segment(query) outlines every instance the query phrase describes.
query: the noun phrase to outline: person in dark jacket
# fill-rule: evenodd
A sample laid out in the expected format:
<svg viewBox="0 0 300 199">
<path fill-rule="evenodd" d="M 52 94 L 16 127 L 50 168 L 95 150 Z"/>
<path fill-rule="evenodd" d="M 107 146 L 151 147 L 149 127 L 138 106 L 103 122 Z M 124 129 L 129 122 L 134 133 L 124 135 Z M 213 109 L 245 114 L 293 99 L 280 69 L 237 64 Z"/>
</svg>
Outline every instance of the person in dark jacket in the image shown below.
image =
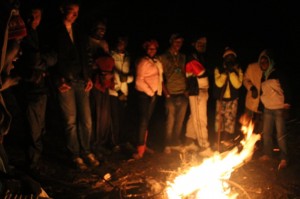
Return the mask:
<svg viewBox="0 0 300 199">
<path fill-rule="evenodd" d="M 80 170 L 84 170 L 88 169 L 87 163 L 92 166 L 98 166 L 99 162 L 91 151 L 90 143 L 91 141 L 92 126 L 90 104 L 89 94 L 93 84 L 90 78 L 87 56 L 87 36 L 81 32 L 79 25 L 74 23 L 78 16 L 80 5 L 76 2 L 69 1 L 61 6 L 61 11 L 63 16 L 62 23 L 57 26 L 56 33 L 57 35 L 55 44 L 58 58 L 57 63 L 57 77 L 58 99 L 61 110 L 62 110 L 64 126 L 67 139 L 67 147 L 71 153 L 73 161 Z"/>
<path fill-rule="evenodd" d="M 22 54 L 16 63 L 17 73 L 23 78 L 19 85 L 19 92 L 21 95 L 19 101 L 23 102 L 26 121 L 27 121 L 30 140 L 28 144 L 27 154 L 28 166 L 30 170 L 38 171 L 38 165 L 41 155 L 43 146 L 42 137 L 45 132 L 45 121 L 48 91 L 46 83 L 47 68 L 54 65 L 57 61 L 55 52 L 42 52 L 39 40 L 40 40 L 39 36 L 38 27 L 40 24 L 42 17 L 42 8 L 38 5 L 34 5 L 26 11 L 25 19 L 27 26 L 27 36 L 22 40 L 21 44 Z"/>
</svg>

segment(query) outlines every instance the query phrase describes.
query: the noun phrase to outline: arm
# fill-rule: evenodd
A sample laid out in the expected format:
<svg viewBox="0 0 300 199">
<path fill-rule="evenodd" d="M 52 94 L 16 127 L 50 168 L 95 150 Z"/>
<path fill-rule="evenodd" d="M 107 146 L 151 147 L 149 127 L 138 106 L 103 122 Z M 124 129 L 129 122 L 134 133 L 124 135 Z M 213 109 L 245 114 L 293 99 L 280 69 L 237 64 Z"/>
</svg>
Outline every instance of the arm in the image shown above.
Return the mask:
<svg viewBox="0 0 300 199">
<path fill-rule="evenodd" d="M 223 87 L 227 79 L 227 74 L 225 72 L 221 73 L 220 74 L 219 70 L 217 66 L 214 71 L 215 82 L 216 86 L 220 88 Z"/>
<path fill-rule="evenodd" d="M 236 88 L 237 89 L 241 87 L 243 80 L 243 73 L 241 69 L 242 68 L 238 68 L 237 70 L 236 68 L 237 73 L 235 72 L 230 72 L 229 75 L 229 79 L 234 88 Z"/>
</svg>

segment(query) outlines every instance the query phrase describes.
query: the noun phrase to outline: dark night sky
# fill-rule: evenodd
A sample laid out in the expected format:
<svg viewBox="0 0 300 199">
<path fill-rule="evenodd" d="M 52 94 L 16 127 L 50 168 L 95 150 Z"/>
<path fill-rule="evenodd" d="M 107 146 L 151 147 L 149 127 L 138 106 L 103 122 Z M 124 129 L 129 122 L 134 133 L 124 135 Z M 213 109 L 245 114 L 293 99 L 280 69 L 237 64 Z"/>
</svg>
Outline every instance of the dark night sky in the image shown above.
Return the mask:
<svg viewBox="0 0 300 199">
<path fill-rule="evenodd" d="M 87 24 L 96 17 L 105 17 L 108 21 L 108 25 L 107 40 L 122 32 L 129 35 L 132 46 L 138 46 L 146 38 L 153 37 L 158 39 L 163 49 L 167 47 L 169 35 L 173 32 L 179 31 L 186 35 L 188 41 L 189 36 L 197 32 L 206 32 L 209 40 L 209 44 L 208 48 L 215 53 L 221 52 L 225 46 L 229 45 L 234 48 L 245 58 L 245 63 L 256 59 L 259 52 L 262 48 L 269 47 L 276 48 L 285 58 L 292 59 L 296 54 L 300 52 L 297 48 L 300 43 L 300 16 L 294 3 L 286 1 L 272 0 L 250 1 L 230 0 L 218 1 L 184 0 L 180 1 L 176 0 L 171 1 L 163 0 L 142 1 L 102 0 L 86 0 L 81 2 L 82 5 L 78 21 Z M 57 6 L 60 0 L 43 0 L 45 11 L 45 21 L 53 21 L 58 15 L 58 11 Z M 23 0 L 25 3 L 29 0 Z"/>
<path fill-rule="evenodd" d="M 168 44 L 168 40 L 171 33 L 178 31 L 186 35 L 186 41 L 185 46 L 189 46 L 188 40 L 191 35 L 198 32 L 205 32 L 208 37 L 208 47 L 207 54 L 210 59 L 212 65 L 217 64 L 225 46 L 230 46 L 236 50 L 240 59 L 243 69 L 249 63 L 257 60 L 259 52 L 263 49 L 269 47 L 273 48 L 277 54 L 277 60 L 288 72 L 291 78 L 298 79 L 300 73 L 296 71 L 300 64 L 299 58 L 300 52 L 299 48 L 300 44 L 300 13 L 295 1 L 269 0 L 225 0 L 221 1 L 211 0 L 207 1 L 195 0 L 175 0 L 171 1 L 163 0 L 154 0 L 150 1 L 136 0 L 131 1 L 119 0 L 82 0 L 80 13 L 78 21 L 86 25 L 95 18 L 100 17 L 105 17 L 108 22 L 107 39 L 109 40 L 120 33 L 128 35 L 130 40 L 130 46 L 133 51 L 139 51 L 143 40 L 150 37 L 156 38 L 159 42 L 161 47 L 160 52 L 164 51 Z M 58 8 L 59 0 L 40 0 L 44 5 L 44 27 L 50 26 L 50 28 L 59 15 Z M 294 87 L 298 90 L 300 83 L 293 81 Z M 29 0 L 20 0 L 23 5 L 28 4 Z"/>
</svg>

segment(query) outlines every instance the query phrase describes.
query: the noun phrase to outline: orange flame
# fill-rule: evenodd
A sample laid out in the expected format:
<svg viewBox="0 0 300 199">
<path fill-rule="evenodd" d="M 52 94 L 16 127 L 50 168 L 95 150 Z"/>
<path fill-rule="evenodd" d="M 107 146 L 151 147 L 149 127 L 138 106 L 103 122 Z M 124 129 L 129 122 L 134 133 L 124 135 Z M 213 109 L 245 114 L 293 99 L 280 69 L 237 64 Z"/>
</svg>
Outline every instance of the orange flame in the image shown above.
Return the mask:
<svg viewBox="0 0 300 199">
<path fill-rule="evenodd" d="M 234 148 L 230 151 L 219 154 L 217 151 L 212 157 L 204 159 L 201 165 L 190 168 L 186 173 L 176 177 L 173 182 L 167 182 L 168 186 L 166 190 L 168 197 L 174 199 L 179 199 L 188 196 L 192 194 L 197 198 L 235 198 L 239 195 L 236 193 L 231 193 L 230 186 L 226 182 L 230 177 L 232 172 L 237 168 L 241 166 L 250 160 L 253 154 L 254 150 L 255 144 L 260 138 L 260 134 L 252 134 L 254 125 L 251 120 L 247 126 L 242 126 L 242 130 L 245 136 L 243 140 L 240 142 L 242 146 L 242 150 L 238 150 L 238 146 Z"/>
</svg>

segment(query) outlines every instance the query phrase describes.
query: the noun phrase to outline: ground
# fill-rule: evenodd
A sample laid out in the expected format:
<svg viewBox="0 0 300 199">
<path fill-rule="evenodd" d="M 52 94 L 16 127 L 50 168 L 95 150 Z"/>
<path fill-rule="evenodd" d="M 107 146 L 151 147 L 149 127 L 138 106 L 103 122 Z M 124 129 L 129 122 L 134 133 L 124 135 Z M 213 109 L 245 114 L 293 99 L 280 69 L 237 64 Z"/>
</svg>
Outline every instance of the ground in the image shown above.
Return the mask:
<svg viewBox="0 0 300 199">
<path fill-rule="evenodd" d="M 65 199 L 69 198 L 76 199 L 87 198 L 85 199 L 104 198 L 111 199 L 124 198 L 167 198 L 165 190 L 167 186 L 167 181 L 171 182 L 177 176 L 185 172 L 192 166 L 200 165 L 203 160 L 196 152 L 183 153 L 175 150 L 170 154 L 164 154 L 161 145 L 162 128 L 164 117 L 161 109 L 156 110 L 150 131 L 151 135 L 149 139 L 149 144 L 156 151 L 152 154 L 147 152 L 144 158 L 137 160 L 133 160 L 131 156 L 134 150 L 129 143 L 122 145 L 120 152 L 114 152 L 102 156 L 98 156 L 101 160 L 101 165 L 97 168 L 92 168 L 87 171 L 82 172 L 73 167 L 69 161 L 64 146 L 64 142 L 57 118 L 56 107 L 50 104 L 50 113 L 48 113 L 48 130 L 44 137 L 44 150 L 40 166 L 40 175 L 32 175 L 36 180 L 40 182 L 43 187 L 50 197 L 56 199 Z M 281 199 L 300 198 L 300 138 L 299 134 L 300 122 L 297 118 L 290 118 L 287 125 L 289 134 L 288 139 L 288 144 L 291 157 L 288 168 L 281 170 L 277 170 L 278 162 L 278 152 L 274 152 L 274 160 L 263 162 L 257 159 L 260 155 L 260 145 L 257 143 L 253 157 L 234 170 L 228 182 L 233 190 L 239 194 L 238 198 L 266 199 L 271 198 Z M 22 170 L 24 152 L 22 149 L 22 134 L 18 130 L 20 126 L 13 124 L 12 131 L 7 137 L 6 142 L 6 148 L 10 159 L 10 163 L 18 169 Z M 131 121 L 129 129 L 133 129 L 135 123 Z M 162 107 L 163 102 L 159 102 L 157 107 Z M 213 117 L 212 112 L 209 112 L 209 118 Z M 15 123 L 17 123 L 17 118 L 15 118 Z"/>
</svg>

